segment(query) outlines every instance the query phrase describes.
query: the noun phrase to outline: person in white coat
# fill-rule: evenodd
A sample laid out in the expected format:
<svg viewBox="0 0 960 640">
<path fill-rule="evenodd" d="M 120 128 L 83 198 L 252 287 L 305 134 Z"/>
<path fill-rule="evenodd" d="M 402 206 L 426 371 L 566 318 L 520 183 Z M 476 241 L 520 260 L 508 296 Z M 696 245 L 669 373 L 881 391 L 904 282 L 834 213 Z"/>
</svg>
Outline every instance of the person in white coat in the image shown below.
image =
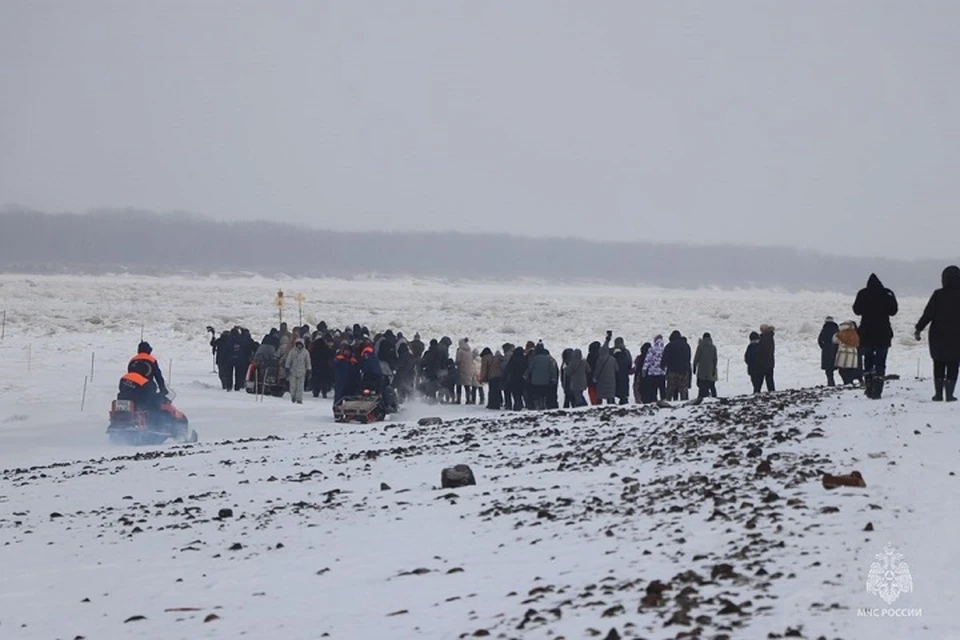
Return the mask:
<svg viewBox="0 0 960 640">
<path fill-rule="evenodd" d="M 289 382 L 292 403 L 302 404 L 305 385 L 311 374 L 311 362 L 309 353 L 306 349 L 302 339 L 296 338 L 294 348 L 289 351 L 282 361 Z"/>
</svg>

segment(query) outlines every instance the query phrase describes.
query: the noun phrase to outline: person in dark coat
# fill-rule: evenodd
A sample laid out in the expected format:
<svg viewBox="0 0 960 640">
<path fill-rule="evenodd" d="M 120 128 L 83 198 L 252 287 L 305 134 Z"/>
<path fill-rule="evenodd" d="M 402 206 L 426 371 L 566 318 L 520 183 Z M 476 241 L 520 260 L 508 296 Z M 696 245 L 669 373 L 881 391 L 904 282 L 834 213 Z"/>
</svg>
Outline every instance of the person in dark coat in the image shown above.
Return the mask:
<svg viewBox="0 0 960 640">
<path fill-rule="evenodd" d="M 583 357 L 580 349 L 573 349 L 565 369 L 566 379 L 566 387 L 568 388 L 571 400 L 571 406 L 575 408 L 579 407 L 586 406 L 587 402 L 582 393 L 587 389 L 588 376 L 587 373 L 587 365 Z"/>
<path fill-rule="evenodd" d="M 324 334 L 323 336 L 313 341 L 310 346 L 311 366 L 311 387 L 312 393 L 315 398 L 321 395 L 326 399 L 333 383 L 333 362 L 335 355 L 333 339 L 330 334 Z"/>
<path fill-rule="evenodd" d="M 935 401 L 942 401 L 946 392 L 946 401 L 951 402 L 956 401 L 955 391 L 960 367 L 960 267 L 953 265 L 946 268 L 942 274 L 942 288 L 935 290 L 928 302 L 922 315 L 915 328 L 915 337 L 919 342 L 923 330 L 929 325 L 929 347 L 934 366 Z"/>
<path fill-rule="evenodd" d="M 223 331 L 219 337 L 211 340 L 211 346 L 216 357 L 216 361 L 218 374 L 224 391 L 233 391 L 232 337 L 229 331 Z"/>
<path fill-rule="evenodd" d="M 628 404 L 630 392 L 630 376 L 633 371 L 633 361 L 632 356 L 629 350 L 626 346 L 622 337 L 617 337 L 614 343 L 613 356 L 617 362 L 616 385 L 616 396 L 619 404 L 623 405 Z"/>
<path fill-rule="evenodd" d="M 685 400 L 689 399 L 688 384 L 691 372 L 691 350 L 688 343 L 684 340 L 681 333 L 675 329 L 670 335 L 668 344 L 664 348 L 661 363 L 666 372 L 667 388 L 667 400 Z"/>
<path fill-rule="evenodd" d="M 530 386 L 534 409 L 543 410 L 548 409 L 548 398 L 551 391 L 551 387 L 556 388 L 556 378 L 554 374 L 554 365 L 549 353 L 542 344 L 537 344 L 532 356 L 528 361 L 524 376 L 526 381 Z"/>
<path fill-rule="evenodd" d="M 409 350 L 408 343 L 400 343 L 397 349 L 397 359 L 394 383 L 398 396 L 400 402 L 405 402 L 412 396 L 415 383 L 416 371 L 416 363 L 414 357 Z"/>
<path fill-rule="evenodd" d="M 595 405 L 599 404 L 599 399 L 597 395 L 596 386 L 593 377 L 593 372 L 595 371 L 601 345 L 600 341 L 595 341 L 588 345 L 588 352 L 585 360 L 587 367 L 588 384 L 587 391 L 590 404 Z"/>
<path fill-rule="evenodd" d="M 345 344 L 341 348 L 334 362 L 334 400 L 335 404 L 345 397 L 356 395 L 360 390 L 360 380 L 359 363 L 353 355 L 352 347 Z"/>
<path fill-rule="evenodd" d="M 231 372 L 233 373 L 233 388 L 238 391 L 244 388 L 247 368 L 249 364 L 249 359 L 248 355 L 249 349 L 239 327 L 235 327 L 231 332 L 229 364 Z"/>
<path fill-rule="evenodd" d="M 561 354 L 560 377 L 560 381 L 564 397 L 563 406 L 564 409 L 574 407 L 572 396 L 570 394 L 568 381 L 567 370 L 573 352 L 573 348 L 565 348 Z"/>
<path fill-rule="evenodd" d="M 596 387 L 597 404 L 605 402 L 609 404 L 616 404 L 616 376 L 618 369 L 617 361 L 611 352 L 610 347 L 611 335 L 609 331 L 604 342 L 599 349 L 596 365 L 591 374 Z"/>
<path fill-rule="evenodd" d="M 744 361 L 747 366 L 747 371 L 751 381 L 754 393 L 757 394 L 761 393 L 763 382 L 763 376 L 760 372 L 758 361 L 760 342 L 760 335 L 756 332 L 751 332 L 749 336 L 749 342 L 744 355 Z"/>
<path fill-rule="evenodd" d="M 859 328 L 860 334 L 861 350 L 864 360 L 864 383 L 866 395 L 872 399 L 878 399 L 882 396 L 888 351 L 892 343 L 893 333 L 890 318 L 898 313 L 898 303 L 894 293 L 883 286 L 876 274 L 871 274 L 866 287 L 858 292 L 853 307 L 853 312 L 861 317 Z"/>
<path fill-rule="evenodd" d="M 710 333 L 704 333 L 698 344 L 694 357 L 694 372 L 697 378 L 698 392 L 698 398 L 717 397 L 716 384 L 718 377 L 718 353 Z"/>
<path fill-rule="evenodd" d="M 652 345 L 646 341 L 641 347 L 640 351 L 634 362 L 634 368 L 635 374 L 633 387 L 635 400 L 638 404 L 650 402 L 649 397 L 649 382 L 648 378 L 643 371 L 643 366 Z"/>
<path fill-rule="evenodd" d="M 766 385 L 767 391 L 771 392 L 775 391 L 774 375 L 775 363 L 775 331 L 774 326 L 763 324 L 760 328 L 759 340 L 756 357 L 757 374 Z M 758 391 L 758 384 L 754 383 L 755 391 Z"/>
<path fill-rule="evenodd" d="M 839 328 L 833 317 L 827 316 L 818 338 L 818 342 L 821 352 L 821 369 L 826 373 L 827 387 L 835 387 L 835 380 L 836 358 L 838 347 L 833 340 L 834 335 L 838 332 Z"/>
<path fill-rule="evenodd" d="M 513 351 L 504 368 L 502 378 L 502 383 L 504 388 L 505 408 L 519 411 L 524 408 L 524 397 L 525 381 L 524 376 L 528 366 L 526 354 L 522 346 L 517 346 Z"/>
</svg>

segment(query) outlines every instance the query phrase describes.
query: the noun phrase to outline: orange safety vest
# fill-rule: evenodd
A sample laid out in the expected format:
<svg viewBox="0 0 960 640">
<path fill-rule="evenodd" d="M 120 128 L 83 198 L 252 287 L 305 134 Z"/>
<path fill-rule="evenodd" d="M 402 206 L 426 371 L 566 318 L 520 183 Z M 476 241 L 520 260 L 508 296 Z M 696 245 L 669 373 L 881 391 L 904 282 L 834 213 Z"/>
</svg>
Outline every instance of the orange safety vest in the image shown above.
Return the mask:
<svg viewBox="0 0 960 640">
<path fill-rule="evenodd" d="M 130 363 L 140 360 L 144 360 L 148 362 L 152 365 L 157 365 L 157 359 L 150 354 L 144 353 L 138 353 L 130 359 Z"/>
<path fill-rule="evenodd" d="M 141 387 L 145 386 L 149 381 L 148 379 L 140 374 L 136 373 L 126 373 L 121 379 L 134 383 L 136 386 Z"/>
</svg>

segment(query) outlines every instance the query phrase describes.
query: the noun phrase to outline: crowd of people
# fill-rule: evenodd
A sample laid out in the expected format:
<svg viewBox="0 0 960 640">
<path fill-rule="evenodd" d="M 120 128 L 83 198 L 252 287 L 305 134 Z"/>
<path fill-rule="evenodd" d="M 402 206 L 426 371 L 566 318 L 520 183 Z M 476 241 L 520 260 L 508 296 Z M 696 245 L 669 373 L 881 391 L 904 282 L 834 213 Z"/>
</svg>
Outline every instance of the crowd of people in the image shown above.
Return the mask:
<svg viewBox="0 0 960 640">
<path fill-rule="evenodd" d="M 424 341 L 418 333 L 409 339 L 401 332 L 373 332 L 358 323 L 340 330 L 321 322 L 316 326 L 288 327 L 285 323 L 269 331 L 258 344 L 242 326 L 212 336 L 211 344 L 224 390 L 242 390 L 251 364 L 260 369 L 276 365 L 289 384 L 292 402 L 302 403 L 305 388 L 325 398 L 332 393 L 334 402 L 368 388 L 380 391 L 399 404 L 416 395 L 428 402 L 476 404 L 484 402 L 489 409 L 545 409 L 603 404 L 647 403 L 688 399 L 695 383 L 697 398 L 717 397 L 719 355 L 710 333 L 702 333 L 693 349 L 688 338 L 676 330 L 643 343 L 634 358 L 622 337 L 614 337 L 612 332 L 586 346 L 586 354 L 578 347 L 564 348 L 556 358 L 541 341 L 476 348 L 466 336 L 455 343 L 448 335 Z M 858 292 L 851 311 L 860 319 L 838 323 L 828 316 L 817 339 L 828 385 L 834 386 L 837 372 L 843 384 L 862 384 L 869 398 L 881 398 L 893 333 L 890 318 L 898 313 L 897 297 L 872 273 L 865 288 Z M 960 268 L 953 266 L 942 272 L 943 287 L 934 293 L 916 327 L 916 339 L 929 326 L 930 351 L 934 361 L 935 400 L 954 401 L 960 350 Z M 743 359 L 755 393 L 775 390 L 775 327 L 764 324 L 750 334 Z"/>
</svg>

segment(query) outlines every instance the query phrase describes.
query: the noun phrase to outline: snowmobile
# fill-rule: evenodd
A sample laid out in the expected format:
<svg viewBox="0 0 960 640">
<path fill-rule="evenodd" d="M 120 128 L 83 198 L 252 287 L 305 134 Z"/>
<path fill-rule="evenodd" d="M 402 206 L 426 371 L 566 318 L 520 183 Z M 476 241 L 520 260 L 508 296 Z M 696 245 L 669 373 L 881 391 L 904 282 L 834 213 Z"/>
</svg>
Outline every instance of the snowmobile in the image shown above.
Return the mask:
<svg viewBox="0 0 960 640">
<path fill-rule="evenodd" d="M 180 442 L 198 442 L 198 433 L 190 427 L 187 417 L 172 404 L 177 394 L 168 388 L 168 395 L 161 400 L 160 410 L 151 416 L 146 409 L 139 409 L 132 400 L 113 400 L 109 414 L 109 424 L 106 432 L 111 443 L 126 445 L 152 445 L 161 444 L 170 438 Z"/>
<path fill-rule="evenodd" d="M 256 363 L 251 363 L 248 368 L 245 383 L 245 389 L 248 394 L 269 395 L 281 398 L 288 389 L 288 381 L 283 378 L 281 374 L 281 367 L 277 364 L 264 366 L 262 370 L 258 367 Z"/>
</svg>

